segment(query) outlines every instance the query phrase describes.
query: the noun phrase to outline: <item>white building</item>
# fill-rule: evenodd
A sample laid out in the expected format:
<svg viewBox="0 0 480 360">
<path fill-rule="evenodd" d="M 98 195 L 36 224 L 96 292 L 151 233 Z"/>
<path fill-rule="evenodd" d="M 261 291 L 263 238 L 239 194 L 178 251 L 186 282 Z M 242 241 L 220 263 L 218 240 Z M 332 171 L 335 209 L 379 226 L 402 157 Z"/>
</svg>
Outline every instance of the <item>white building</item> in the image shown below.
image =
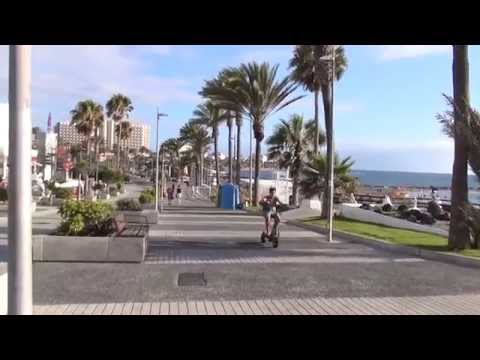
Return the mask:
<svg viewBox="0 0 480 360">
<path fill-rule="evenodd" d="M 149 148 L 150 136 L 150 126 L 139 122 L 129 121 L 133 129 L 130 137 L 126 141 L 120 140 L 120 147 L 123 148 L 127 147 L 130 149 L 139 149 L 143 147 Z M 86 137 L 78 132 L 75 127 L 68 122 L 64 122 L 56 125 L 56 132 L 58 135 L 58 144 L 79 144 L 86 140 Z M 100 136 L 106 139 L 104 143 L 107 150 L 113 150 L 118 140 L 115 131 L 116 123 L 110 119 L 106 119 L 104 125 L 100 131 Z"/>
</svg>

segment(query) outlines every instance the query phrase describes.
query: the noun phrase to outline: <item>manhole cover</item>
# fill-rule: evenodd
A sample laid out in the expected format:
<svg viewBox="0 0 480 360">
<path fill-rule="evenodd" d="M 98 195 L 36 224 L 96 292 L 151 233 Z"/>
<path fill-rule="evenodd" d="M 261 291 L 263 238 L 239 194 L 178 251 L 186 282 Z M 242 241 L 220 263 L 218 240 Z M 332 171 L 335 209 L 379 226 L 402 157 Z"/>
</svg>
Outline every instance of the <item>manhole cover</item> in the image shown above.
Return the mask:
<svg viewBox="0 0 480 360">
<path fill-rule="evenodd" d="M 179 273 L 177 282 L 178 286 L 205 286 L 207 283 L 204 273 Z"/>
</svg>

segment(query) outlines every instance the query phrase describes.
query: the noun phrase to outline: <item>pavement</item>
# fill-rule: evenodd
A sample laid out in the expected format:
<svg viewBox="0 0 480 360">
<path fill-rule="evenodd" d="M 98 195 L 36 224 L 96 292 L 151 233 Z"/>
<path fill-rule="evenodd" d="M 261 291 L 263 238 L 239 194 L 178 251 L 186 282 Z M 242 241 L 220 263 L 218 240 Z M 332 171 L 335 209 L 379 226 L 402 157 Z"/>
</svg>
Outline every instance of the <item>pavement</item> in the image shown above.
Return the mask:
<svg viewBox="0 0 480 360">
<path fill-rule="evenodd" d="M 460 314 L 480 314 L 480 270 L 423 259 L 412 256 L 391 253 L 338 239 L 332 244 L 327 243 L 324 236 L 289 224 L 282 224 L 279 248 L 273 249 L 270 243 L 261 244 L 259 240 L 263 225 L 262 218 L 244 212 L 215 209 L 209 201 L 199 198 L 186 190 L 180 205 L 175 201 L 160 215 L 159 223 L 150 227 L 148 254 L 143 264 L 59 263 L 34 263 L 33 284 L 34 312 L 38 314 Z M 207 284 L 194 286 L 178 286 L 178 278 L 181 273 L 202 273 Z"/>
</svg>

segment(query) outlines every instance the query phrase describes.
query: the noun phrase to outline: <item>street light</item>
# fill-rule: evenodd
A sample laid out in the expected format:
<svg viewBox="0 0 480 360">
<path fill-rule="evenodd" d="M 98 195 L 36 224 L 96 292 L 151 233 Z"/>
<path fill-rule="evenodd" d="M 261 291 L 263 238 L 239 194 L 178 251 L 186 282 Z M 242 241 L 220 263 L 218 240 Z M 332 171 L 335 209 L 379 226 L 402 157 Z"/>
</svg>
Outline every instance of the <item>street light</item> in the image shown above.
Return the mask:
<svg viewBox="0 0 480 360">
<path fill-rule="evenodd" d="M 155 210 L 157 214 L 159 213 L 158 206 L 158 192 L 159 172 L 159 154 L 158 137 L 158 133 L 159 123 L 160 117 L 164 116 L 165 117 L 169 115 L 163 113 L 159 113 L 158 108 L 157 109 L 157 114 L 156 135 L 156 177 L 155 198 Z M 162 212 L 163 210 L 163 198 L 162 200 Z M 163 196 L 163 192 L 162 190 L 162 194 Z"/>
<path fill-rule="evenodd" d="M 31 171 L 31 135 L 32 131 L 31 114 L 31 45 L 10 45 L 9 56 L 9 135 L 8 214 L 8 315 L 31 315 L 33 310 L 32 301 L 32 221 L 31 208 L 32 204 Z"/>
<path fill-rule="evenodd" d="M 249 160 L 249 194 L 250 204 L 248 205 L 252 206 L 253 193 L 252 188 L 253 167 L 252 156 L 252 148 L 253 128 L 253 121 L 254 120 L 250 119 L 250 141 Z"/>
<path fill-rule="evenodd" d="M 330 157 L 327 151 L 328 164 L 327 175 L 328 173 L 327 188 L 328 200 L 327 215 L 328 219 L 327 224 L 328 234 L 327 239 L 328 243 L 333 241 L 333 218 L 334 184 L 334 142 L 333 119 L 334 93 L 335 71 L 336 62 L 335 61 L 336 45 L 331 45 L 331 54 L 326 56 L 321 57 L 320 59 L 331 62 L 331 88 L 330 111 L 330 120 L 331 127 L 330 132 L 331 136 Z"/>
</svg>

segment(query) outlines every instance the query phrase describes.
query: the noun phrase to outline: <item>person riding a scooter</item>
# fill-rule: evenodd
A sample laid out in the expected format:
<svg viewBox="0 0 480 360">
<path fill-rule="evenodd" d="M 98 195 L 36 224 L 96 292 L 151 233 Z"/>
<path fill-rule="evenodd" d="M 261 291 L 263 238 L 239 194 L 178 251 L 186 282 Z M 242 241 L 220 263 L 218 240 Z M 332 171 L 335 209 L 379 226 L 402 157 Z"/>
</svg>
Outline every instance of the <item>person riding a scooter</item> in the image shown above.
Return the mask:
<svg viewBox="0 0 480 360">
<path fill-rule="evenodd" d="M 266 226 L 265 234 L 270 237 L 270 219 L 273 218 L 275 222 L 279 223 L 280 219 L 277 213 L 277 205 L 284 206 L 284 205 L 279 199 L 276 195 L 276 190 L 273 186 L 269 190 L 269 195 L 263 197 L 260 203 L 263 209 L 263 213 L 265 221 L 265 228 Z"/>
</svg>

